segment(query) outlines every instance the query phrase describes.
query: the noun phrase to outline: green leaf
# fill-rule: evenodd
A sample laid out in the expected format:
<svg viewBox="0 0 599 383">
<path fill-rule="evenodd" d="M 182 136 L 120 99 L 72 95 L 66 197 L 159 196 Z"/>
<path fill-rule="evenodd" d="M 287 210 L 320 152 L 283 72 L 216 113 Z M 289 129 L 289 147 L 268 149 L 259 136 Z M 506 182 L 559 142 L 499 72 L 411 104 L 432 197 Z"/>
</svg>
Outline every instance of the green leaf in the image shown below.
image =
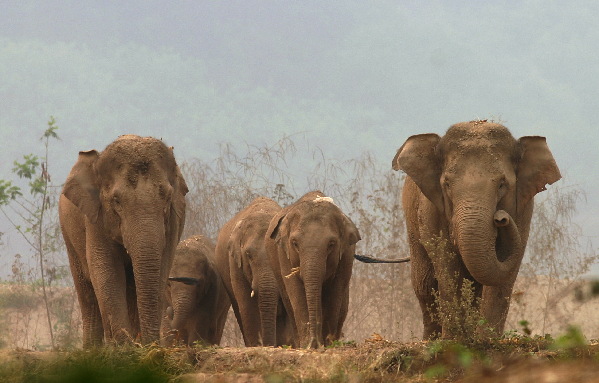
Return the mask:
<svg viewBox="0 0 599 383">
<path fill-rule="evenodd" d="M 56 132 L 57 128 L 59 127 L 55 125 L 56 122 L 54 117 L 50 115 L 50 119 L 48 122 L 48 127 L 41 138 L 42 140 L 45 138 L 47 139 L 51 137 L 54 138 L 59 139 L 59 137 Z"/>
<path fill-rule="evenodd" d="M 31 194 L 34 195 L 39 194 L 43 194 L 46 185 L 46 181 L 42 178 L 40 177 L 35 179 L 29 183 L 31 189 L 30 190 Z"/>
<path fill-rule="evenodd" d="M 15 173 L 21 178 L 32 179 L 36 172 L 37 167 L 40 166 L 39 157 L 32 154 L 24 155 L 24 162 L 20 163 L 14 160 L 14 166 L 12 170 Z"/>
<path fill-rule="evenodd" d="M 18 196 L 22 196 L 22 194 L 19 187 L 12 185 L 11 181 L 0 180 L 0 206 L 7 205 L 11 200 L 15 200 Z"/>
</svg>

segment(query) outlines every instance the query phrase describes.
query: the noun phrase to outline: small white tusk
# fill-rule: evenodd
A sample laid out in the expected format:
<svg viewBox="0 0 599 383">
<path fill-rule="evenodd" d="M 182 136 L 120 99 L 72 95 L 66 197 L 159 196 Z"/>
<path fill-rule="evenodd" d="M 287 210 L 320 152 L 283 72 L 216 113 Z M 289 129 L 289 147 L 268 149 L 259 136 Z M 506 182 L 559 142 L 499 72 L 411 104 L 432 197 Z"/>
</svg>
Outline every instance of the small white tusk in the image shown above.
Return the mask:
<svg viewBox="0 0 599 383">
<path fill-rule="evenodd" d="M 295 267 L 293 268 L 292 268 L 290 273 L 287 275 L 283 277 L 287 279 L 288 279 L 301 270 L 298 269 L 300 269 L 299 267 Z"/>
<path fill-rule="evenodd" d="M 251 293 L 251 297 L 253 298 L 255 294 L 254 290 L 252 290 Z"/>
</svg>

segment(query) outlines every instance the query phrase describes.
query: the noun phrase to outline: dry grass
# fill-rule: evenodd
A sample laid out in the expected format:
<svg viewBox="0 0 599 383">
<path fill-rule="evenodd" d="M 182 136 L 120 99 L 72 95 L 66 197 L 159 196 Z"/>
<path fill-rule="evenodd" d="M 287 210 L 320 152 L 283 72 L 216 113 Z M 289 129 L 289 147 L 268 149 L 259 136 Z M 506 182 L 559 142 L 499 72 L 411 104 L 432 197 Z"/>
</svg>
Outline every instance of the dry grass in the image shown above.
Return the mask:
<svg viewBox="0 0 599 383">
<path fill-rule="evenodd" d="M 595 344 L 556 348 L 557 341 L 519 336 L 508 339 L 491 341 L 468 348 L 453 342 L 425 342 L 403 343 L 391 342 L 378 337 L 372 337 L 363 343 L 316 350 L 297 350 L 278 348 L 164 348 L 153 346 L 144 348 L 128 347 L 64 353 L 15 350 L 0 352 L 0 379 L 6 381 L 74 382 L 78 381 L 113 382 L 269 382 L 468 382 L 594 382 L 599 371 L 596 359 L 599 354 L 599 346 Z"/>
</svg>

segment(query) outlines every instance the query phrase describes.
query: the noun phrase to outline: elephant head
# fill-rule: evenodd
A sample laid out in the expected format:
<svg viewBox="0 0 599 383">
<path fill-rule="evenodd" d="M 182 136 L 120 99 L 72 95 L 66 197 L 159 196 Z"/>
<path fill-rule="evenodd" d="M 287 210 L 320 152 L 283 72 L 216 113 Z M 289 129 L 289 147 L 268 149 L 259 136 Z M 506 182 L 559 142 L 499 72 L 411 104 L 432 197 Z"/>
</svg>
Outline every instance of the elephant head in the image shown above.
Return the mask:
<svg viewBox="0 0 599 383">
<path fill-rule="evenodd" d="M 276 243 L 276 254 L 286 288 L 286 292 L 290 300 L 299 338 L 297 342 L 300 346 L 319 347 L 329 338 L 338 339 L 347 308 L 346 300 L 356 244 L 360 239 L 360 235 L 354 223 L 334 204 L 333 200 L 318 190 L 306 194 L 294 204 L 285 208 L 272 219 L 266 237 Z M 323 319 L 323 300 L 329 307 L 325 307 L 330 316 Z"/>
<path fill-rule="evenodd" d="M 147 343 L 158 339 L 162 299 L 174 251 L 183 229 L 185 213 L 185 195 L 188 189 L 176 163 L 172 150 L 161 141 L 150 137 L 127 135 L 120 137 L 99 153 L 95 150 L 80 152 L 78 160 L 71 171 L 63 189 L 64 196 L 74 204 L 86 218 L 86 222 L 94 227 L 92 235 L 101 236 L 97 243 L 105 243 L 105 249 L 100 255 L 98 248 L 91 248 L 99 254 L 87 254 L 88 259 L 93 258 L 102 267 L 106 266 L 106 270 L 94 270 L 94 274 L 102 278 L 101 274 L 115 272 L 115 265 L 131 264 L 135 286 L 136 303 L 131 304 L 138 309 L 142 342 Z M 97 288 L 96 294 L 99 302 L 110 302 L 109 289 L 125 290 L 125 286 L 111 286 L 107 289 Z M 112 249 L 123 249 L 118 260 Z M 116 312 L 107 312 L 108 316 L 115 316 Z M 108 324 L 109 318 L 102 318 Z"/>
<path fill-rule="evenodd" d="M 166 314 L 171 318 L 170 329 L 177 332 L 179 338 L 183 339 L 190 346 L 199 336 L 196 330 L 196 324 L 200 316 L 199 311 L 203 304 L 217 305 L 218 301 L 213 297 L 205 298 L 209 295 L 217 295 L 216 290 L 221 283 L 220 278 L 216 272 L 212 261 L 214 254 L 214 245 L 206 237 L 195 235 L 179 243 L 170 273 L 167 292 L 171 307 L 171 312 Z M 206 311 L 215 312 L 213 307 L 203 307 Z M 200 323 L 206 328 L 210 327 L 212 323 Z M 202 339 L 207 342 L 212 339 Z"/>
<path fill-rule="evenodd" d="M 403 170 L 414 182 L 426 198 L 431 201 L 442 216 L 446 218 L 450 237 L 458 249 L 464 263 L 473 278 L 483 285 L 496 286 L 514 278 L 520 265 L 528 237 L 529 224 L 533 206 L 533 197 L 548 185 L 560 179 L 561 175 L 544 137 L 532 136 L 514 139 L 510 132 L 502 125 L 485 121 L 472 121 L 453 125 L 442 138 L 435 134 L 421 134 L 410 137 L 397 152 L 392 164 L 394 170 Z"/>
<path fill-rule="evenodd" d="M 273 200 L 259 199 L 254 201 L 251 207 L 271 203 L 270 208 L 254 211 L 250 214 L 243 215 L 242 219 L 237 222 L 230 235 L 228 243 L 229 264 L 232 276 L 239 275 L 244 279 L 243 283 L 250 287 L 251 293 L 249 297 L 240 297 L 245 299 L 257 300 L 259 313 L 261 341 L 263 345 L 276 345 L 276 331 L 277 309 L 280 297 L 279 290 L 264 245 L 264 239 L 267 228 L 274 211 L 281 209 Z M 259 318 L 245 318 L 249 320 L 256 320 Z M 254 342 L 250 342 L 252 346 Z"/>
</svg>

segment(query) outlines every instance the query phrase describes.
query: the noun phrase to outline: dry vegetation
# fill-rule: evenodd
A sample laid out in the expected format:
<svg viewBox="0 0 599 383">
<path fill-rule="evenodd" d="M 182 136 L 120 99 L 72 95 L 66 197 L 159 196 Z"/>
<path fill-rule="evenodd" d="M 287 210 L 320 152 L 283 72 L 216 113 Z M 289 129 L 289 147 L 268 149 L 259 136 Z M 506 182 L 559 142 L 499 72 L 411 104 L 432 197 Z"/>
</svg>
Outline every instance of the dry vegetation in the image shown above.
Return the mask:
<svg viewBox="0 0 599 383">
<path fill-rule="evenodd" d="M 127 353 L 129 361 L 137 366 L 151 366 L 139 374 L 156 374 L 158 382 L 182 376 L 178 381 L 193 382 L 264 381 L 271 382 L 294 381 L 415 381 L 446 380 L 483 381 L 492 378 L 498 381 L 521 368 L 528 374 L 553 372 L 558 378 L 562 367 L 547 367 L 566 355 L 570 372 L 579 363 L 598 373 L 599 367 L 588 361 L 598 353 L 571 324 L 577 324 L 587 339 L 599 338 L 597 318 L 599 301 L 580 297 L 587 287 L 581 277 L 598 257 L 580 239 L 580 230 L 570 221 L 582 194 L 579 189 L 554 185 L 549 191 L 539 195 L 526 257 L 516 287 L 506 327 L 510 330 L 503 340 L 476 340 L 468 346 L 444 342 L 419 343 L 422 332 L 420 308 L 410 287 L 409 264 L 383 265 L 355 263 L 351 285 L 349 314 L 344 327 L 344 339 L 332 348 L 316 351 L 265 348 L 245 349 L 234 316 L 230 312 L 221 348 L 164 349 L 157 347 L 91 352 L 76 351 L 44 357 L 30 350 L 47 350 L 52 348 L 48 333 L 46 306 L 49 310 L 57 350 L 71 350 L 80 346 L 80 319 L 75 295 L 69 278 L 65 253 L 60 244 L 55 214 L 48 213 L 49 230 L 46 239 L 52 246 L 44 261 L 48 305 L 43 304 L 39 271 L 22 256 L 15 257 L 11 276 L 0 289 L 0 345 L 6 348 L 0 373 L 20 381 L 27 380 L 14 372 L 24 365 L 33 366 L 31 371 L 51 375 L 65 366 L 96 362 L 110 370 L 126 369 L 111 358 L 123 359 L 119 353 Z M 380 170 L 380 165 L 370 154 L 342 163 L 326 158 L 320 149 L 311 150 L 314 165 L 310 168 L 293 168 L 297 139 L 286 137 L 269 147 L 248 147 L 244 156 L 231 146 L 223 146 L 219 158 L 211 162 L 195 160 L 180 164 L 189 187 L 185 237 L 200 233 L 215 239 L 221 226 L 257 195 L 269 196 L 285 206 L 308 190 L 320 189 L 330 196 L 356 224 L 363 238 L 358 244 L 358 253 L 393 258 L 408 255 L 403 217 L 399 199 L 403 176 L 390 170 Z M 551 333 L 554 338 L 563 333 L 575 344 L 567 346 L 544 336 Z M 572 357 L 586 355 L 583 361 Z M 72 374 L 81 373 L 77 366 Z"/>
</svg>

